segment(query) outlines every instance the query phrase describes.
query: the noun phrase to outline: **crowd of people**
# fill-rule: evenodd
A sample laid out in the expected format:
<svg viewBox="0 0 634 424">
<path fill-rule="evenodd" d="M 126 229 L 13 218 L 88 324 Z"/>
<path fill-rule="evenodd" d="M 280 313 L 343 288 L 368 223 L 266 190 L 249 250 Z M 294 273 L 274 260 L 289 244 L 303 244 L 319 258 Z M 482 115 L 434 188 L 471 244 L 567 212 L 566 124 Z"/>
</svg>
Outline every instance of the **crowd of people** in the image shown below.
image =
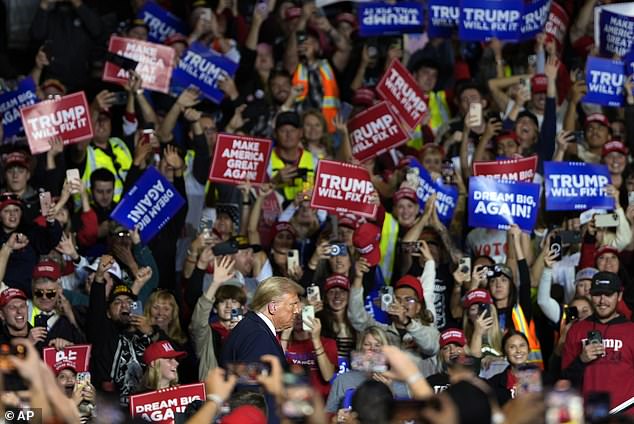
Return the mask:
<svg viewBox="0 0 634 424">
<path fill-rule="evenodd" d="M 73 144 L 54 136 L 46 153 L 32 154 L 24 134 L 4 136 L 1 125 L 0 264 L 0 366 L 4 375 L 0 409 L 39 407 L 45 422 L 132 422 L 131 396 L 204 381 L 207 395 L 177 412 L 176 423 L 355 422 L 505 423 L 574 422 L 578 402 L 593 422 L 631 422 L 634 415 L 634 167 L 634 81 L 624 79 L 625 107 L 603 107 L 583 101 L 588 89 L 583 73 L 586 58 L 598 55 L 592 40 L 596 0 L 554 0 L 571 18 L 562 45 L 544 32 L 524 42 L 470 42 L 457 38 L 429 38 L 426 33 L 361 38 L 355 2 L 331 2 L 320 8 L 311 0 L 155 0 L 158 5 L 186 22 L 188 32 L 171 34 L 162 43 L 174 49 L 177 61 L 192 44 L 201 45 L 237 63 L 237 72 L 217 82 L 225 98 L 212 103 L 194 86 L 166 94 L 142 89 L 142 75 L 132 70 L 124 87 L 101 81 L 110 35 L 146 41 L 152 28 L 137 14 L 148 0 L 109 2 L 94 0 L 2 0 L 0 6 L 4 29 L 0 37 L 0 93 L 12 91 L 24 78 L 33 78 L 41 102 L 83 90 L 89 101 L 94 138 Z M 542 203 L 532 232 L 512 224 L 506 229 L 470 227 L 467 220 L 469 183 L 473 162 L 538 156 L 534 182 L 542 183 L 546 160 L 605 164 L 612 179 L 604 190 L 614 201 L 615 226 L 599 226 L 576 211 L 547 211 Z M 424 95 L 428 111 L 404 144 L 361 163 L 354 157 L 347 122 L 381 100 L 374 88 L 394 59 L 404 64 Z M 148 168 L 155 167 L 187 202 L 152 239 L 144 243 L 138 228 L 126 228 L 110 215 Z M 378 213 L 372 218 L 311 208 L 311 196 L 320 159 L 355 164 L 369 171 Z M 273 139 L 265 184 L 210 182 L 208 178 L 219 133 Z M 424 203 L 406 176 L 414 159 L 437 181 L 453 186 L 459 193 L 451 221 L 441 221 L 433 195 Z M 89 375 L 71 366 L 53 369 L 41 360 L 45 348 L 63 351 L 76 345 L 91 345 Z M 52 196 L 45 210 L 42 197 Z"/>
</svg>

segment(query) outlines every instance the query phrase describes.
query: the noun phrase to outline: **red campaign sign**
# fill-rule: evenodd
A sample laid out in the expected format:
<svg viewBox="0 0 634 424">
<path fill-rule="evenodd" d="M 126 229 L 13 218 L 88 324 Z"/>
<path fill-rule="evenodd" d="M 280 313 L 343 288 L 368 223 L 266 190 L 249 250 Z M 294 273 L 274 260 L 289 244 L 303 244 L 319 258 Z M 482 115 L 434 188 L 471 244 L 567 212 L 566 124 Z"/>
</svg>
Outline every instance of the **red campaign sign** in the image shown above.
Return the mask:
<svg viewBox="0 0 634 424">
<path fill-rule="evenodd" d="M 133 60 L 139 62 L 135 70 L 142 77 L 142 87 L 150 90 L 168 93 L 173 68 L 174 58 L 174 51 L 171 47 L 143 41 L 115 36 L 111 36 L 109 44 L 108 51 Z M 116 65 L 110 62 L 106 62 L 103 75 L 103 80 L 117 83 L 124 85 L 128 80 L 128 72 Z"/>
<path fill-rule="evenodd" d="M 556 41 L 559 50 L 561 50 L 566 36 L 569 23 L 569 18 L 567 13 L 560 5 L 553 1 L 551 5 L 549 16 L 544 28 L 544 32 L 548 35 L 552 36 Z"/>
<path fill-rule="evenodd" d="M 310 206 L 316 209 L 321 209 L 338 213 L 351 213 L 373 219 L 377 212 L 377 205 L 371 203 L 372 194 L 375 190 L 368 171 L 364 168 L 346 163 L 325 160 L 321 160 L 318 164 L 315 185 Z"/>
<path fill-rule="evenodd" d="M 412 76 L 404 66 L 396 59 L 394 59 L 376 87 L 376 90 L 380 96 L 396 109 L 404 124 L 411 130 L 421 123 L 423 119 L 428 112 L 424 94 Z"/>
<path fill-rule="evenodd" d="M 380 154 L 392 148 L 394 148 L 404 143 L 408 140 L 408 136 L 401 127 L 399 121 L 392 112 L 386 102 L 382 102 L 356 115 L 349 120 L 348 127 L 352 149 L 353 156 L 358 160 L 363 162 Z"/>
<path fill-rule="evenodd" d="M 21 109 L 20 113 L 30 149 L 33 154 L 43 153 L 50 150 L 49 140 L 56 137 L 61 138 L 65 144 L 71 144 L 93 138 L 93 131 L 89 107 L 84 91 L 71 94 L 57 99 L 44 101 Z"/>
<path fill-rule="evenodd" d="M 254 185 L 262 184 L 266 178 L 266 173 L 272 146 L 272 141 L 268 139 L 256 138 L 246 136 L 227 134 L 218 134 L 212 163 L 209 176 L 209 180 L 218 182 L 222 182 L 232 184 L 243 184 L 248 180 Z"/>
<path fill-rule="evenodd" d="M 524 158 L 495 161 L 478 161 L 473 163 L 473 175 L 491 177 L 497 179 L 509 181 L 532 182 L 535 174 L 538 159 L 536 155 Z"/>
<path fill-rule="evenodd" d="M 77 372 L 88 372 L 91 352 L 91 345 L 74 345 L 65 348 L 59 351 L 52 347 L 44 348 L 43 351 L 43 358 L 45 363 L 56 373 L 66 368 L 73 368 Z"/>
<path fill-rule="evenodd" d="M 189 403 L 195 400 L 205 400 L 206 396 L 204 383 L 193 383 L 195 384 L 182 385 L 141 394 L 134 395 L 130 396 L 130 411 L 132 416 L 139 416 L 148 421 L 169 424 L 174 424 L 175 413 L 183 413 Z"/>
</svg>

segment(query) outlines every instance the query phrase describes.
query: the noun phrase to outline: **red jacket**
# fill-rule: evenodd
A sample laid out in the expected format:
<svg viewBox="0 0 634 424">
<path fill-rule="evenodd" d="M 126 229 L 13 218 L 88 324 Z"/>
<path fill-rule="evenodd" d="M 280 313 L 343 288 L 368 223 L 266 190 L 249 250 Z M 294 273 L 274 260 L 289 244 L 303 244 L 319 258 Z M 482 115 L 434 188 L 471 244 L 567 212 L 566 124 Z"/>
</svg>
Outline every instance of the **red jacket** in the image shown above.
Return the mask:
<svg viewBox="0 0 634 424">
<path fill-rule="evenodd" d="M 574 324 L 568 332 L 562 355 L 562 368 L 564 376 L 574 381 L 582 381 L 582 392 L 585 398 L 590 392 L 609 392 L 611 397 L 611 409 L 634 397 L 634 323 L 628 321 L 620 315 L 604 325 L 593 316 Z M 588 332 L 593 330 L 599 331 L 602 335 L 606 355 L 586 364 L 581 361 L 580 357 Z M 634 406 L 625 411 L 629 416 L 634 416 Z"/>
</svg>

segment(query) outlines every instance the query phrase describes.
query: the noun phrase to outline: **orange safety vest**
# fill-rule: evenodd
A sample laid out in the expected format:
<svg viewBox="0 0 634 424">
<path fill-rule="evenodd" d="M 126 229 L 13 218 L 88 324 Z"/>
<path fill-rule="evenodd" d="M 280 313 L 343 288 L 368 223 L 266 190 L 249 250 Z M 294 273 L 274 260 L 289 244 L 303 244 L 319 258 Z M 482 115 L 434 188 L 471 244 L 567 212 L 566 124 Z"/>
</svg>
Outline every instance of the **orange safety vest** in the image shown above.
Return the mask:
<svg viewBox="0 0 634 424">
<path fill-rule="evenodd" d="M 327 123 L 329 133 L 335 133 L 334 119 L 338 113 L 340 106 L 338 85 L 336 81 L 334 72 L 327 60 L 319 60 L 319 68 L 323 92 L 323 97 L 321 101 L 321 111 Z M 293 86 L 300 85 L 303 87 L 302 91 L 297 100 L 301 102 L 305 99 L 308 94 L 309 89 L 308 70 L 304 64 L 299 63 L 293 75 L 292 82 Z"/>
<path fill-rule="evenodd" d="M 522 333 L 528 338 L 529 346 L 528 363 L 539 366 L 543 370 L 544 368 L 540 344 L 535 331 L 534 321 L 532 320 L 528 324 L 520 304 L 516 304 L 512 310 L 512 319 L 516 330 Z"/>
</svg>

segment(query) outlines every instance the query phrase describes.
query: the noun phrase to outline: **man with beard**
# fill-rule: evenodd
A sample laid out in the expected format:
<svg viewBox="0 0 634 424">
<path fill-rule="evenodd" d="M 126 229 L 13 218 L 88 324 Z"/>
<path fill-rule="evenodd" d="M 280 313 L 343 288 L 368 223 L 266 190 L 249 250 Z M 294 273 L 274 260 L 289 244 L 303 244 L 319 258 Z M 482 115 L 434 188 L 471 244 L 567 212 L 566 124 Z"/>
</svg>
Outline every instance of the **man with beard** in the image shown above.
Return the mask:
<svg viewBox="0 0 634 424">
<path fill-rule="evenodd" d="M 622 284 L 616 273 L 601 271 L 592 278 L 590 293 L 595 312 L 592 316 L 573 325 L 568 332 L 562 355 L 562 366 L 564 378 L 568 378 L 580 385 L 584 396 L 592 392 L 609 392 L 610 402 L 611 413 L 623 412 L 634 417 L 634 381 L 631 377 L 634 373 L 634 324 L 618 313 L 617 306 L 622 297 Z"/>
<path fill-rule="evenodd" d="M 105 255 L 101 257 L 90 293 L 90 314 L 87 325 L 87 336 L 93 347 L 93 354 L 91 358 L 92 379 L 96 387 L 108 391 L 118 390 L 121 405 L 126 406 L 129 401 L 128 396 L 138 388 L 144 371 L 144 367 L 142 359 L 145 348 L 150 344 L 153 330 L 147 319 L 143 316 L 130 314 L 137 298 L 128 286 L 118 283 L 111 286 L 109 295 L 105 298 L 107 292 L 104 275 L 113 264 L 114 260 L 111 256 Z"/>
</svg>

